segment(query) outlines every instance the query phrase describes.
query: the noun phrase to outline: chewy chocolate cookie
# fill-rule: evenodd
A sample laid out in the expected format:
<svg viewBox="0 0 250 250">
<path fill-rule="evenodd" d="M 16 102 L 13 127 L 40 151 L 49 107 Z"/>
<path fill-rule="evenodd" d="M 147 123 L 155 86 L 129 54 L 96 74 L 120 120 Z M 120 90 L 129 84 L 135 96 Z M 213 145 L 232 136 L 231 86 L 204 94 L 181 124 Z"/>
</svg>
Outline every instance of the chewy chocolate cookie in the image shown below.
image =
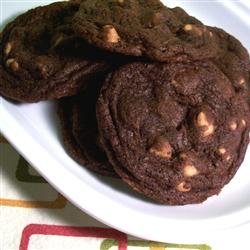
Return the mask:
<svg viewBox="0 0 250 250">
<path fill-rule="evenodd" d="M 105 154 L 99 145 L 99 134 L 97 126 L 95 107 L 102 81 L 104 80 L 98 79 L 91 79 L 86 87 L 82 92 L 75 96 L 62 98 L 58 104 L 58 113 L 61 125 L 63 141 L 68 154 L 80 164 L 91 170 L 103 175 L 112 176 L 117 176 L 114 171 L 112 166 L 109 163 Z"/>
<path fill-rule="evenodd" d="M 72 51 L 68 45 L 67 50 L 63 49 L 56 49 L 63 40 L 67 41 L 67 36 L 72 39 L 73 33 L 69 24 L 74 14 L 79 9 L 79 4 L 68 2 L 58 2 L 46 6 L 33 9 L 19 16 L 12 22 L 7 25 L 3 31 L 0 44 L 0 94 L 7 97 L 18 101 L 33 102 L 50 99 L 55 99 L 76 93 L 82 86 L 85 78 L 94 73 L 104 70 L 107 66 L 105 62 L 90 60 L 81 55 L 81 51 L 76 51 L 72 43 Z"/>
<path fill-rule="evenodd" d="M 244 92 L 250 103 L 250 60 L 249 53 L 237 39 L 223 30 L 218 28 L 210 28 L 211 34 L 218 37 L 220 46 L 220 52 L 217 57 L 213 61 L 229 79 L 232 83 L 237 92 Z"/>
<path fill-rule="evenodd" d="M 231 180 L 243 160 L 248 143 L 249 131 L 249 106 L 230 80 L 212 62 L 194 62 L 190 63 L 180 63 L 158 64 L 136 63 L 127 65 L 109 75 L 102 89 L 97 105 L 98 126 L 106 153 L 116 172 L 134 189 L 161 203 L 175 205 L 181 205 L 202 202 L 212 195 L 218 194 L 225 184 Z"/>
<path fill-rule="evenodd" d="M 86 0 L 81 2 L 80 7 L 73 20 L 75 32 L 84 39 L 98 47 L 114 52 L 118 52 L 127 55 L 140 56 L 144 55 L 156 61 L 178 61 L 209 58 L 216 57 L 218 46 L 218 41 L 216 36 L 211 36 L 209 29 L 196 19 L 188 15 L 185 11 L 180 8 L 171 9 L 164 6 L 160 1 L 156 0 Z"/>
</svg>

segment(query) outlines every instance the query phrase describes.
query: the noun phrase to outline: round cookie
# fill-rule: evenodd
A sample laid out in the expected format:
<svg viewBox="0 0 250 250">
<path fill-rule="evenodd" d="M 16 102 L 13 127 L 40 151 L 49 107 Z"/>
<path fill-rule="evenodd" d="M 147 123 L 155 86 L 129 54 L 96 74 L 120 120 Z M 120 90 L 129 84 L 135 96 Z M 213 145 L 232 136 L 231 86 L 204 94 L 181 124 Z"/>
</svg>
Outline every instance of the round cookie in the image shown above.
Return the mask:
<svg viewBox="0 0 250 250">
<path fill-rule="evenodd" d="M 156 61 L 178 61 L 211 58 L 217 55 L 218 42 L 216 37 L 211 35 L 209 30 L 201 22 L 194 18 L 189 16 L 185 11 L 179 8 L 170 9 L 165 7 L 159 0 L 86 0 L 81 2 L 80 7 L 73 20 L 73 25 L 76 33 L 91 44 L 110 51 L 122 53 L 127 55 L 140 56 L 144 55 Z"/>
<path fill-rule="evenodd" d="M 70 26 L 73 14 L 78 10 L 80 4 L 67 2 L 58 2 L 46 6 L 33 9 L 19 16 L 12 22 L 7 25 L 3 31 L 0 44 L 0 94 L 14 100 L 28 102 L 35 102 L 50 99 L 55 99 L 76 93 L 84 84 L 83 80 L 91 74 L 103 70 L 107 68 L 107 64 L 102 61 L 96 61 L 87 59 L 78 51 L 74 50 L 74 44 L 71 49 L 66 50 L 57 49 L 57 45 L 63 40 L 67 40 L 66 37 L 72 38 L 74 33 Z"/>
<path fill-rule="evenodd" d="M 58 113 L 60 121 L 62 135 L 65 148 L 69 155 L 78 162 L 78 163 L 91 170 L 102 175 L 113 176 L 117 176 L 112 167 L 109 163 L 105 154 L 99 145 L 98 138 L 99 133 L 97 127 L 95 107 L 102 81 L 99 79 L 92 79 L 87 85 L 87 87 L 76 96 L 62 98 L 58 102 Z"/>
<path fill-rule="evenodd" d="M 102 89 L 97 104 L 97 116 L 99 129 L 106 153 L 115 170 L 132 188 L 161 203 L 173 205 L 181 205 L 204 202 L 210 195 L 218 194 L 224 185 L 229 182 L 236 172 L 244 157 L 248 143 L 249 131 L 249 107 L 242 96 L 224 74 L 211 62 L 193 62 L 191 63 L 179 63 L 159 64 L 135 63 L 124 66 L 108 77 Z"/>
</svg>

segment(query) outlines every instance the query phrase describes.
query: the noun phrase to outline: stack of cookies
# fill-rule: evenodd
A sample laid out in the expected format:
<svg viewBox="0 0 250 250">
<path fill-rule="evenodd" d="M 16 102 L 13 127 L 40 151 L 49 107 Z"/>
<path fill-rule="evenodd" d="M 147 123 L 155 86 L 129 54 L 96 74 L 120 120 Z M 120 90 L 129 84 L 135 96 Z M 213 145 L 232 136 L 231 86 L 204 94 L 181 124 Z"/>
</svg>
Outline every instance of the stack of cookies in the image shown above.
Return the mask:
<svg viewBox="0 0 250 250">
<path fill-rule="evenodd" d="M 232 179 L 244 158 L 249 140 L 250 120 L 250 61 L 248 52 L 239 41 L 221 29 L 207 26 L 180 8 L 168 8 L 157 0 L 84 0 L 80 1 L 59 2 L 46 6 L 33 9 L 18 17 L 6 26 L 1 35 L 0 44 L 0 95 L 19 102 L 33 102 L 58 99 L 58 112 L 65 149 L 78 163 L 100 174 L 120 178 L 135 190 L 160 203 L 172 205 L 182 205 L 202 202 L 211 196 L 220 192 L 224 185 Z"/>
</svg>

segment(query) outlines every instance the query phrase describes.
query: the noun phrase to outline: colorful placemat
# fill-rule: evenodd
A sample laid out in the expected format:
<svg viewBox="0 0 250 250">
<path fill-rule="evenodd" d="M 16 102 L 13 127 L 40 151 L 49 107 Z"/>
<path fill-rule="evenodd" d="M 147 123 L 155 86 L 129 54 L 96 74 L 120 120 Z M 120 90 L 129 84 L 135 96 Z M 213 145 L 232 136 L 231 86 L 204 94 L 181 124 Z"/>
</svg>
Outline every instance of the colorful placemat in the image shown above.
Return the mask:
<svg viewBox="0 0 250 250">
<path fill-rule="evenodd" d="M 1 170 L 1 192 L 0 197 L 1 213 L 0 222 L 1 244 L 0 249 L 3 250 L 99 250 L 228 250 L 223 248 L 213 247 L 210 244 L 194 244 L 190 245 L 170 243 L 163 243 L 141 240 L 125 234 L 114 229 L 109 228 L 92 218 L 75 207 L 53 188 L 23 159 L 4 138 L 0 136 L 0 148 L 1 156 L 0 160 Z M 237 250 L 243 249 L 239 247 Z"/>
</svg>

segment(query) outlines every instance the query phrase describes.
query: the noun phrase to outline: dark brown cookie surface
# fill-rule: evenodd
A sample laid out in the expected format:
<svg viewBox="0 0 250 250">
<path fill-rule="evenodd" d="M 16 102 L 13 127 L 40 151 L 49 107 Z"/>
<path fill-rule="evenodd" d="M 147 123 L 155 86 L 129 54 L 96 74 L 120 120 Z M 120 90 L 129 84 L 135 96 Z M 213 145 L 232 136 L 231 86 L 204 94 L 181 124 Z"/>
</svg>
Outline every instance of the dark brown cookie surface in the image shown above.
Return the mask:
<svg viewBox="0 0 250 250">
<path fill-rule="evenodd" d="M 161 203 L 176 205 L 199 203 L 205 200 L 210 196 L 219 193 L 221 189 L 234 175 L 243 159 L 248 144 L 249 128 L 249 108 L 245 100 L 225 75 L 213 64 L 209 62 L 195 62 L 187 64 L 176 63 L 164 64 L 152 64 L 136 63 L 125 66 L 109 76 L 103 87 L 97 105 L 97 114 L 99 130 L 109 159 L 117 172 L 123 180 L 136 190 Z"/>
<path fill-rule="evenodd" d="M 109 163 L 105 154 L 101 149 L 98 142 L 99 132 L 98 134 L 95 107 L 102 81 L 99 79 L 92 80 L 87 85 L 87 86 L 82 92 L 75 96 L 62 98 L 58 104 L 58 113 L 61 125 L 62 135 L 65 147 L 69 155 L 80 164 L 91 170 L 103 175 L 112 176 L 116 176 L 112 166 Z"/>
<path fill-rule="evenodd" d="M 159 61 L 172 61 L 208 58 L 216 56 L 218 46 L 216 37 L 211 35 L 209 30 L 196 19 L 190 16 L 183 10 L 179 8 L 170 9 L 166 7 L 158 0 L 90 0 L 86 0 L 81 2 L 80 8 L 73 19 L 75 31 L 90 43 L 110 51 L 136 56 L 145 55 L 150 58 Z"/>
<path fill-rule="evenodd" d="M 60 2 L 45 6 L 33 9 L 16 18 L 13 22 L 9 23 L 3 31 L 0 46 L 0 94 L 18 101 L 33 102 L 43 100 L 59 98 L 63 96 L 71 95 L 78 91 L 83 83 L 82 79 L 93 73 L 103 70 L 106 66 L 105 62 L 94 61 L 84 58 L 79 51 L 68 50 L 58 51 L 55 47 L 67 36 L 71 37 L 73 32 L 69 26 L 72 17 L 79 7 L 77 3 L 63 2 Z"/>
<path fill-rule="evenodd" d="M 244 92 L 250 103 L 250 60 L 249 53 L 237 39 L 223 30 L 216 28 L 210 28 L 211 34 L 218 37 L 220 46 L 220 52 L 217 57 L 213 60 L 215 64 L 219 67 L 232 83 L 237 92 Z"/>
</svg>

